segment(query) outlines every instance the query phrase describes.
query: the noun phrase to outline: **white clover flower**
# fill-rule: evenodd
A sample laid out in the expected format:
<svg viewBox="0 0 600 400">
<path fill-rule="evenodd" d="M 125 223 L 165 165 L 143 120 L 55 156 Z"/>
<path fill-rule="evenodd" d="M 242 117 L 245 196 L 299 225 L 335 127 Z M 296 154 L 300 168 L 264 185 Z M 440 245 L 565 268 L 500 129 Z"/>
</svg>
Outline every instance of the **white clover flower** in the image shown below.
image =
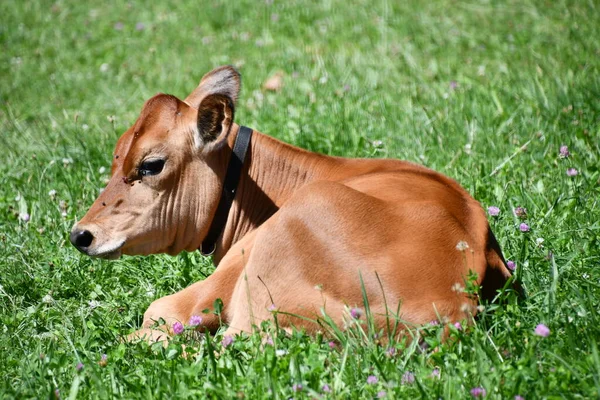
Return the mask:
<svg viewBox="0 0 600 400">
<path fill-rule="evenodd" d="M 100 306 L 102 304 L 99 301 L 95 300 L 90 300 L 88 303 L 89 308 L 92 310 Z"/>
<path fill-rule="evenodd" d="M 50 304 L 54 302 L 55 301 L 51 295 L 49 293 L 42 298 L 42 302 L 46 304 Z"/>
<path fill-rule="evenodd" d="M 459 293 L 464 292 L 464 288 L 461 284 L 457 282 L 451 288 L 452 291 Z"/>
</svg>

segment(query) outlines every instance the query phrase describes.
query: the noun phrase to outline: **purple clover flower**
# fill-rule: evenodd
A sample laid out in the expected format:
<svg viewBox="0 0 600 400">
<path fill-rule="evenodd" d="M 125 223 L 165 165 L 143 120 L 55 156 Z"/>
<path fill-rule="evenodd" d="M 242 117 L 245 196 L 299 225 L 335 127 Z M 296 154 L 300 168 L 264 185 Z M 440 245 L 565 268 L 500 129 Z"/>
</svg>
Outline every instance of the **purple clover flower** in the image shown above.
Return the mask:
<svg viewBox="0 0 600 400">
<path fill-rule="evenodd" d="M 535 335 L 542 337 L 548 337 L 550 334 L 550 329 L 544 324 L 538 324 L 535 329 L 534 331 Z"/>
<path fill-rule="evenodd" d="M 576 168 L 568 168 L 566 172 L 567 176 L 571 177 L 576 176 L 577 176 L 579 172 L 578 171 Z"/>
<path fill-rule="evenodd" d="M 328 345 L 331 350 L 334 350 L 337 346 L 336 342 L 332 341 L 330 341 L 329 340 Z"/>
<path fill-rule="evenodd" d="M 118 22 L 114 24 L 114 29 L 118 31 L 119 31 L 123 30 L 124 26 L 125 25 L 121 22 Z"/>
<path fill-rule="evenodd" d="M 510 260 L 507 261 L 507 266 L 509 270 L 514 271 L 516 268 L 516 263 L 514 261 Z"/>
<path fill-rule="evenodd" d="M 196 315 L 192 315 L 194 316 L 191 316 L 189 323 L 190 326 L 197 326 L 201 324 L 203 320 L 201 316 Z"/>
<path fill-rule="evenodd" d="M 303 385 L 299 383 L 295 383 L 294 385 L 293 383 L 292 390 L 295 392 L 299 392 L 303 390 Z"/>
<path fill-rule="evenodd" d="M 234 341 L 234 339 L 232 336 L 228 335 L 224 336 L 221 343 L 223 347 L 227 347 L 231 345 Z"/>
<path fill-rule="evenodd" d="M 184 327 L 182 323 L 178 321 L 172 325 L 172 329 L 174 333 L 174 334 L 178 335 L 182 333 L 184 331 Z"/>
<path fill-rule="evenodd" d="M 141 31 L 145 29 L 145 24 L 141 22 L 137 22 L 139 23 L 136 23 L 135 28 L 137 31 Z"/>
<path fill-rule="evenodd" d="M 493 217 L 498 216 L 500 212 L 500 209 L 496 206 L 492 206 L 488 207 L 488 214 Z"/>
<path fill-rule="evenodd" d="M 513 210 L 513 212 L 516 217 L 521 218 L 523 219 L 527 217 L 527 209 L 523 207 L 519 206 Z"/>
<path fill-rule="evenodd" d="M 363 313 L 361 309 L 355 307 L 350 310 L 350 315 L 355 319 L 360 319 Z"/>
<path fill-rule="evenodd" d="M 368 384 L 374 385 L 375 384 L 378 382 L 378 378 L 376 376 L 372 375 L 368 376 L 366 383 L 367 381 L 367 385 Z"/>
<path fill-rule="evenodd" d="M 439 379 L 441 374 L 441 372 L 439 368 L 434 368 L 434 369 L 431 374 L 431 377 L 434 378 Z"/>
<path fill-rule="evenodd" d="M 514 397 L 514 400 L 525 400 L 525 398 L 523 396 L 517 395 Z"/>
<path fill-rule="evenodd" d="M 322 387 L 322 391 L 326 393 L 331 393 L 331 389 L 328 384 L 324 384 Z"/>
<path fill-rule="evenodd" d="M 472 389 L 471 389 L 470 393 L 474 398 L 478 398 L 480 397 L 482 398 L 486 396 L 486 390 L 482 387 L 476 387 Z"/>
<path fill-rule="evenodd" d="M 277 311 L 277 308 L 275 304 L 272 304 L 266 309 L 271 312 Z"/>
<path fill-rule="evenodd" d="M 84 368 L 84 364 L 80 362 L 78 362 L 76 366 L 76 370 L 79 371 L 80 371 Z"/>
<path fill-rule="evenodd" d="M 460 322 L 456 322 L 455 324 L 454 322 L 454 326 L 457 330 L 461 331 L 459 330 L 462 330 L 462 326 Z"/>
<path fill-rule="evenodd" d="M 386 354 L 390 357 L 392 357 L 396 356 L 397 352 L 397 349 L 394 347 L 390 347 L 386 350 Z"/>
<path fill-rule="evenodd" d="M 377 398 L 384 398 L 386 395 L 387 394 L 386 391 L 382 391 L 384 390 L 380 391 L 377 394 Z"/>
<path fill-rule="evenodd" d="M 451 81 L 449 85 L 450 88 L 454 90 L 454 89 L 458 88 L 458 83 L 455 81 Z"/>
<path fill-rule="evenodd" d="M 561 158 L 565 158 L 569 157 L 570 153 L 568 149 L 568 146 L 564 145 L 561 145 L 559 151 L 559 157 Z"/>
<path fill-rule="evenodd" d="M 413 373 L 409 371 L 406 371 L 403 375 L 401 379 L 401 383 L 405 385 L 409 385 L 414 383 L 415 381 L 415 377 Z"/>
<path fill-rule="evenodd" d="M 530 226 L 525 223 L 521 223 L 519 226 L 519 230 L 522 232 L 529 232 L 530 230 Z"/>
</svg>

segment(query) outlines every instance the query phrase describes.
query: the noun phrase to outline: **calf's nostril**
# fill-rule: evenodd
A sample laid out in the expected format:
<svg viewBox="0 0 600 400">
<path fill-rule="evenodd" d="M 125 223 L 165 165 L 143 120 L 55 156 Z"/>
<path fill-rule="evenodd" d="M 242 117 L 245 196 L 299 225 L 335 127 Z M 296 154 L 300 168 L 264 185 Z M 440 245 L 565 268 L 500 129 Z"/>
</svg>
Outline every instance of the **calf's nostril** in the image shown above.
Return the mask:
<svg viewBox="0 0 600 400">
<path fill-rule="evenodd" d="M 83 230 L 81 231 L 73 231 L 70 236 L 70 240 L 75 247 L 80 248 L 85 248 L 89 246 L 92 242 L 94 237 L 93 237 L 92 233 L 87 230 Z"/>
</svg>

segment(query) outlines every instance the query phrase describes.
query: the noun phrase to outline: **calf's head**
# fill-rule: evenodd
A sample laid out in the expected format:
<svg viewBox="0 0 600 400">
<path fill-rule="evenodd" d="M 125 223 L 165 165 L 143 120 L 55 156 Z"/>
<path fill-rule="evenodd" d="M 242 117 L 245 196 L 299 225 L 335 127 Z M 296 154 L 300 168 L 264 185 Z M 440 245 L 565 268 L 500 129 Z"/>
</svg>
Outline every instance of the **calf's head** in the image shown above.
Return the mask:
<svg viewBox="0 0 600 400">
<path fill-rule="evenodd" d="M 169 95 L 158 94 L 146 102 L 136 123 L 122 135 L 118 141 L 113 155 L 110 181 L 84 217 L 75 224 L 69 237 L 74 246 L 87 255 L 106 258 L 118 258 L 122 254 L 178 253 L 184 250 L 196 250 L 206 234 L 220 197 L 227 138 L 234 125 L 234 106 L 240 87 L 240 76 L 236 70 L 228 66 L 215 69 L 203 77 L 198 87 L 183 101 Z"/>
</svg>

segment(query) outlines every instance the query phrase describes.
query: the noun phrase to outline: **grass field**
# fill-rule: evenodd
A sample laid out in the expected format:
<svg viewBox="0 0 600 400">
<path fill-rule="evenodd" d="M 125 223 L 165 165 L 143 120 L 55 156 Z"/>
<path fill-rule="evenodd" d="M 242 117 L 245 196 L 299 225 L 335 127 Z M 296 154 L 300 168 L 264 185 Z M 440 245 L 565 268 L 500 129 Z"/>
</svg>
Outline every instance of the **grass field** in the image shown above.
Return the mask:
<svg viewBox="0 0 600 400">
<path fill-rule="evenodd" d="M 600 397 L 600 240 L 600 6 L 595 0 L 551 1 L 352 1 L 301 2 L 297 1 L 113 2 L 106 6 L 60 1 L 0 2 L 0 264 L 0 398 L 427 398 L 469 398 L 478 396 L 491 399 L 596 398 Z M 179 290 L 213 272 L 212 262 L 196 253 L 176 256 L 127 257 L 111 262 L 83 257 L 68 242 L 68 233 L 75 220 L 84 214 L 105 183 L 116 138 L 134 122 L 145 100 L 161 91 L 185 98 L 206 71 L 223 64 L 235 64 L 244 76 L 236 121 L 312 151 L 355 157 L 392 157 L 421 163 L 457 179 L 484 207 L 497 206 L 501 212 L 489 220 L 507 258 L 513 261 L 527 293 L 526 301 L 487 311 L 471 326 L 453 330 L 452 340 L 439 344 L 440 327 L 422 328 L 429 347 L 393 343 L 384 345 L 357 326 L 335 342 L 298 333 L 264 344 L 261 335 L 239 338 L 223 349 L 220 335 L 201 340 L 190 332 L 179 336 L 166 348 L 121 343 L 120 337 L 138 328 L 144 311 L 152 300 Z M 284 73 L 280 92 L 263 91 L 262 82 L 277 72 Z M 181 354 L 183 343 L 198 351 L 185 359 Z M 537 324 L 547 325 L 549 336 L 535 335 Z M 517 206 L 528 210 L 522 218 L 512 212 Z M 562 145 L 568 146 L 569 157 L 558 156 Z M 520 232 L 521 222 L 530 226 L 530 232 Z"/>
</svg>

